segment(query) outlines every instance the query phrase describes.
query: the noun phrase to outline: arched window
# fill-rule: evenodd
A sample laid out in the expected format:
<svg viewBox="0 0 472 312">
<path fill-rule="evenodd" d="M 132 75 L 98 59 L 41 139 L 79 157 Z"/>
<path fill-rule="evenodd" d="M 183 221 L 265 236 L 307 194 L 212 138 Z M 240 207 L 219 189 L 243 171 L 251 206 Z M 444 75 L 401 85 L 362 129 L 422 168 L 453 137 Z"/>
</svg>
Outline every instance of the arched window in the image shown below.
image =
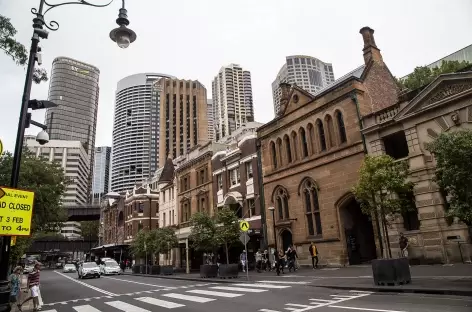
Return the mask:
<svg viewBox="0 0 472 312">
<path fill-rule="evenodd" d="M 320 143 L 320 149 L 321 151 L 325 151 L 326 149 L 326 139 L 323 124 L 321 120 L 319 118 L 316 122 L 318 132 Z"/>
<path fill-rule="evenodd" d="M 277 158 L 276 150 L 274 142 L 270 142 L 270 151 L 272 159 L 272 163 L 275 170 L 278 167 Z"/>
<path fill-rule="evenodd" d="M 281 187 L 279 187 L 274 193 L 274 202 L 276 203 L 276 207 L 277 217 L 278 220 L 289 219 L 288 195 L 285 189 Z"/>
<path fill-rule="evenodd" d="M 329 115 L 328 114 L 325 118 L 325 121 L 328 133 L 327 142 L 328 140 L 328 147 L 331 148 L 335 146 L 336 146 L 336 140 L 335 136 L 334 125 L 332 117 Z"/>
<path fill-rule="evenodd" d="M 344 143 L 347 142 L 347 139 L 345 127 L 342 114 L 340 111 L 336 111 L 335 116 L 339 133 L 340 143 Z"/>
<path fill-rule="evenodd" d="M 300 128 L 299 132 L 300 136 L 300 141 L 301 145 L 302 155 L 303 158 L 308 157 L 308 144 L 306 138 L 306 134 L 304 128 Z"/>
<path fill-rule="evenodd" d="M 314 128 L 312 124 L 310 122 L 307 127 L 308 133 L 308 138 L 310 150 L 311 155 L 316 153 L 315 141 L 315 137 Z"/>
<path fill-rule="evenodd" d="M 298 159 L 298 149 L 297 145 L 298 145 L 297 137 L 297 133 L 294 131 L 292 131 L 291 136 L 294 156 L 293 159 L 296 160 Z"/>
<path fill-rule="evenodd" d="M 320 208 L 319 204 L 318 193 L 315 183 L 311 179 L 307 179 L 307 180 L 303 182 L 302 189 L 302 195 L 304 199 L 305 211 L 306 219 L 307 221 L 308 235 L 313 236 L 318 235 L 322 235 L 322 228 L 320 214 Z"/>
<path fill-rule="evenodd" d="M 282 156 L 282 141 L 279 137 L 276 142 L 276 146 L 278 158 L 280 165 L 281 166 L 282 166 L 284 162 Z"/>
<path fill-rule="evenodd" d="M 286 154 L 288 162 L 291 163 L 292 161 L 291 147 L 290 142 L 290 140 L 288 136 L 289 135 L 285 135 L 284 138 L 284 143 L 286 150 Z"/>
</svg>

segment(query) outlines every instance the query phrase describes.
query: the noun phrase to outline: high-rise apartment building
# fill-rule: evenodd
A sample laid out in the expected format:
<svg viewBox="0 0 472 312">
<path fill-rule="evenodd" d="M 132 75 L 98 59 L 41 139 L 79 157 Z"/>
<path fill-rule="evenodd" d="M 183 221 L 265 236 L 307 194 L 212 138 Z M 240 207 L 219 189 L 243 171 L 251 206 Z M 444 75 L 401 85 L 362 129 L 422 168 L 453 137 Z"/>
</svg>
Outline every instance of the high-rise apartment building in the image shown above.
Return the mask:
<svg viewBox="0 0 472 312">
<path fill-rule="evenodd" d="M 292 84 L 294 84 L 308 92 L 313 94 L 335 81 L 332 64 L 323 62 L 316 58 L 310 56 L 298 55 L 286 56 L 286 62 L 282 67 L 272 85 L 274 107 L 274 111 L 276 115 L 279 113 L 280 105 L 280 100 L 282 93 L 280 87 L 280 83 L 285 82 Z"/>
<path fill-rule="evenodd" d="M 159 164 L 164 164 L 169 155 L 175 158 L 188 152 L 194 146 L 208 141 L 207 93 L 205 88 L 199 81 L 186 80 L 182 80 L 174 78 L 169 78 L 160 80 L 161 90 L 160 137 L 161 139 L 159 151 Z"/>
<path fill-rule="evenodd" d="M 88 156 L 87 160 L 89 169 L 93 163 L 95 143 L 97 117 L 99 93 L 99 76 L 100 72 L 97 67 L 66 57 L 59 57 L 53 60 L 49 90 L 49 100 L 57 104 L 57 107 L 47 109 L 46 114 L 45 122 L 49 136 L 51 140 L 59 140 L 80 141 Z M 92 182 L 92 173 L 90 169 L 87 173 L 87 196 L 90 197 Z"/>
<path fill-rule="evenodd" d="M 159 136 L 161 93 L 161 85 L 159 81 L 164 78 L 175 78 L 168 75 L 153 73 L 141 73 L 126 77 L 119 81 L 117 85 L 113 134 L 112 159 L 112 170 L 111 191 L 120 192 L 133 189 L 134 185 L 152 176 L 158 167 L 159 159 Z"/>
<path fill-rule="evenodd" d="M 96 147 L 95 152 L 93 170 L 93 179 L 92 184 L 93 204 L 99 204 L 101 199 L 109 192 L 110 188 L 110 178 L 111 156 L 111 147 L 105 146 L 100 147 Z"/>
<path fill-rule="evenodd" d="M 208 129 L 208 140 L 211 141 L 215 140 L 216 136 L 215 135 L 214 114 L 214 110 L 213 101 L 212 99 L 207 99 L 207 109 Z"/>
<path fill-rule="evenodd" d="M 253 100 L 252 95 L 251 76 L 249 71 L 243 70 L 241 66 L 237 64 L 231 64 L 221 68 L 218 74 L 212 82 L 212 90 L 214 111 L 216 138 L 217 140 L 232 133 L 236 129 L 240 127 L 247 122 L 254 121 Z"/>
</svg>

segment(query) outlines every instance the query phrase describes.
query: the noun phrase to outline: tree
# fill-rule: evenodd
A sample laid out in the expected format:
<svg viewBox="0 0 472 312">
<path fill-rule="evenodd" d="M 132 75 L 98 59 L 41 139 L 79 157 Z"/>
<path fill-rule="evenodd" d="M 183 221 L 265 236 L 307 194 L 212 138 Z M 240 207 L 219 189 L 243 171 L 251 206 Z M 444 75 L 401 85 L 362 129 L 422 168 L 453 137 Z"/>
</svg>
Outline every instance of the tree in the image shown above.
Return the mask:
<svg viewBox="0 0 472 312">
<path fill-rule="evenodd" d="M 212 252 L 220 245 L 216 238 L 216 234 L 217 228 L 215 220 L 209 214 L 202 212 L 198 212 L 193 214 L 190 220 L 191 226 L 191 233 L 188 240 L 192 241 L 192 247 L 198 250 L 206 252 Z"/>
<path fill-rule="evenodd" d="M 14 39 L 17 32 L 13 25 L 11 24 L 10 19 L 4 16 L 0 15 L 0 49 L 4 51 L 5 54 L 9 56 L 19 65 L 26 66 L 28 59 L 28 54 L 26 49 L 24 45 Z M 33 81 L 38 84 L 43 81 L 48 81 L 47 73 L 44 69 L 40 68 L 35 68 L 33 76 Z"/>
<path fill-rule="evenodd" d="M 469 226 L 472 226 L 472 130 L 459 131 L 443 133 L 426 147 L 434 156 L 436 160 L 436 164 L 435 181 L 441 189 L 445 191 L 449 198 L 448 206 L 446 204 L 446 212 L 447 216 L 458 218 Z"/>
<path fill-rule="evenodd" d="M 442 61 L 441 65 L 432 69 L 425 66 L 416 67 L 412 74 L 411 74 L 405 79 L 396 79 L 401 89 L 407 89 L 414 90 L 423 86 L 427 85 L 433 81 L 437 77 L 442 74 L 453 73 L 458 71 L 470 65 L 467 61 Z"/>
<path fill-rule="evenodd" d="M 100 225 L 99 220 L 95 220 L 93 221 L 82 221 L 81 224 L 81 231 L 82 235 L 85 239 L 92 240 L 98 240 L 99 226 Z"/>
<path fill-rule="evenodd" d="M 19 262 L 21 258 L 31 246 L 33 240 L 32 237 L 22 236 L 17 236 L 15 245 L 11 247 L 10 258 L 10 263 L 13 267 L 14 266 Z"/>
<path fill-rule="evenodd" d="M 360 203 L 363 214 L 374 215 L 376 220 L 379 233 L 379 239 L 381 239 L 380 230 L 380 226 L 384 230 L 388 255 L 386 256 L 391 257 L 391 252 L 387 229 L 388 222 L 385 216 L 399 214 L 412 207 L 405 205 L 404 197 L 396 195 L 407 193 L 413 191 L 413 183 L 408 181 L 408 163 L 405 161 L 397 161 L 387 155 L 379 156 L 366 156 L 360 169 L 358 182 L 352 189 L 356 199 Z"/>
<path fill-rule="evenodd" d="M 229 255 L 228 248 L 229 250 L 229 245 L 237 241 L 238 241 L 240 233 L 239 226 L 239 220 L 234 211 L 226 207 L 222 208 L 224 209 L 219 210 L 216 216 L 217 227 L 216 229 L 215 238 L 218 243 L 224 245 L 225 249 L 226 257 L 227 264 L 229 264 Z"/>
<path fill-rule="evenodd" d="M 155 230 L 156 234 L 155 235 L 156 243 L 155 241 L 157 253 L 169 255 L 169 252 L 174 248 L 178 246 L 178 239 L 173 229 L 168 227 L 164 227 L 166 228 L 159 228 Z"/>
<path fill-rule="evenodd" d="M 32 234 L 41 231 L 47 232 L 52 231 L 56 231 L 66 219 L 65 211 L 62 207 L 62 198 L 65 192 L 68 181 L 59 162 L 49 162 L 43 158 L 38 158 L 32 153 L 25 148 L 21 159 L 19 183 L 18 188 L 35 192 L 33 211 L 32 225 L 31 230 Z M 9 152 L 5 152 L 0 157 L 0 186 L 7 186 L 10 182 L 13 160 L 12 156 Z"/>
<path fill-rule="evenodd" d="M 146 232 L 142 230 L 140 230 L 137 234 L 135 238 L 132 242 L 130 248 L 131 253 L 135 256 L 140 257 L 144 256 L 150 251 L 150 247 L 151 247 L 152 250 L 152 246 L 150 246 L 149 245 L 150 241 L 152 241 L 151 237 L 150 232 Z"/>
</svg>

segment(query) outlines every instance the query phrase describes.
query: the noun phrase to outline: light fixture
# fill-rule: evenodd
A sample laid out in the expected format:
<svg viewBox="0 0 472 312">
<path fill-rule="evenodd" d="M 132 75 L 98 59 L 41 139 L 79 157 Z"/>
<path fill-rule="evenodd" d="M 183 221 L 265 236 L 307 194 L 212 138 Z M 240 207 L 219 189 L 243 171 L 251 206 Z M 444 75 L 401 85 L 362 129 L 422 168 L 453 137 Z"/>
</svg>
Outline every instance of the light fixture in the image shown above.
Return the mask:
<svg viewBox="0 0 472 312">
<path fill-rule="evenodd" d="M 116 42 L 119 47 L 124 49 L 128 47 L 130 44 L 136 40 L 137 36 L 135 32 L 127 27 L 129 25 L 129 21 L 127 17 L 127 11 L 124 7 L 119 10 L 119 16 L 115 22 L 120 26 L 114 29 L 110 32 L 110 38 L 115 42 Z"/>
</svg>

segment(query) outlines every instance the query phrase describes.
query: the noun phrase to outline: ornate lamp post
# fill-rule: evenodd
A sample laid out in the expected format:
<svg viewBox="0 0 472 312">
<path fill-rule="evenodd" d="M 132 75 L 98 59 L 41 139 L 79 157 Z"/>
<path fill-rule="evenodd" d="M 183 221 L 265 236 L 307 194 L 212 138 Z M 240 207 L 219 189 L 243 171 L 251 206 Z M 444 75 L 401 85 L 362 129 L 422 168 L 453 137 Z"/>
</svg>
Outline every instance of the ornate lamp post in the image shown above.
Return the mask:
<svg viewBox="0 0 472 312">
<path fill-rule="evenodd" d="M 111 4 L 114 0 L 105 4 L 99 5 L 90 3 L 85 0 L 77 0 L 60 3 L 49 3 L 50 0 L 40 0 L 38 9 L 32 7 L 31 12 L 36 16 L 33 20 L 33 35 L 30 49 L 24 88 L 23 92 L 15 149 L 12 168 L 10 187 L 17 188 L 18 184 L 20 165 L 25 129 L 31 124 L 39 126 L 44 130 L 45 126 L 35 122 L 31 122 L 29 116 L 28 109 L 39 109 L 46 108 L 44 102 L 36 101 L 30 101 L 30 97 L 35 63 L 41 64 L 41 49 L 39 46 L 40 39 L 48 39 L 49 32 L 42 27 L 44 27 L 52 31 L 59 30 L 59 22 L 53 21 L 46 23 L 44 17 L 51 10 L 57 7 L 68 5 L 84 5 L 94 7 L 106 7 Z M 9 289 L 8 274 L 11 238 L 10 236 L 4 236 L 2 244 L 0 263 L 0 312 L 11 310 L 9 302 Z M 127 18 L 127 11 L 125 8 L 125 0 L 122 0 L 122 7 L 119 11 L 119 15 L 116 21 L 119 27 L 111 31 L 110 36 L 113 41 L 117 42 L 118 46 L 122 48 L 128 47 L 130 43 L 136 40 L 136 36 L 135 32 L 128 28 L 129 22 Z M 43 145 L 48 139 L 47 134 L 42 134 L 47 140 L 43 140 Z"/>
</svg>

